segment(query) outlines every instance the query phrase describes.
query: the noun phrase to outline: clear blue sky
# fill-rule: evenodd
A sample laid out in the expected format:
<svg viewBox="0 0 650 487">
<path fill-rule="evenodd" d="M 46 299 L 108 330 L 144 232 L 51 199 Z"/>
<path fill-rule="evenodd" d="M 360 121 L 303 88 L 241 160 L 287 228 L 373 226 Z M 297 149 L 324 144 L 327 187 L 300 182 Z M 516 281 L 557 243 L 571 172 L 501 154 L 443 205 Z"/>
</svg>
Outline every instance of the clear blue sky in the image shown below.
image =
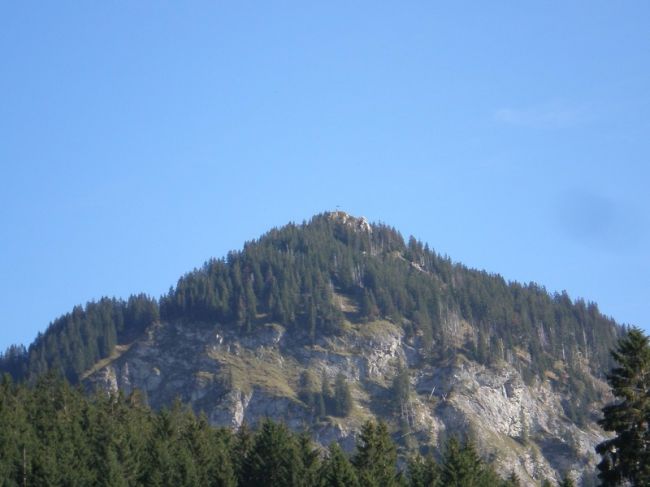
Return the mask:
<svg viewBox="0 0 650 487">
<path fill-rule="evenodd" d="M 270 228 L 336 208 L 390 224 L 461 262 L 521 281 L 531 281 L 593 301 L 617 320 L 650 328 L 650 261 L 650 2 L 551 1 L 547 2 L 56 2 L 2 2 L 0 17 L 0 349 L 14 342 L 28 343 L 54 319 L 77 304 L 106 295 L 121 297 L 140 292 L 161 295 L 182 275 L 212 256 L 220 257 Z"/>
</svg>

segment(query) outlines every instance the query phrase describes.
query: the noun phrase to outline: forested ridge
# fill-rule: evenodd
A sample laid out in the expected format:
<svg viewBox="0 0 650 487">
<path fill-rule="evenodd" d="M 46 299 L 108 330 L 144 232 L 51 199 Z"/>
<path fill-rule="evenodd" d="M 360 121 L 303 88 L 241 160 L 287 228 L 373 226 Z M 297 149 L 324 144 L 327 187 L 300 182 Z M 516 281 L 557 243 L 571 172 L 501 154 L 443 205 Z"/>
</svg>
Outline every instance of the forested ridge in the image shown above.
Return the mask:
<svg viewBox="0 0 650 487">
<path fill-rule="evenodd" d="M 54 320 L 44 333 L 40 333 L 27 350 L 24 346 L 11 346 L 5 353 L 0 362 L 2 371 L 10 374 L 17 380 L 34 379 L 49 371 L 54 371 L 75 384 L 79 381 L 82 374 L 100 360 L 109 356 L 118 344 L 128 343 L 143 333 L 147 326 L 159 320 L 159 306 L 157 300 L 142 294 L 129 297 L 128 301 L 112 298 L 103 298 L 96 302 L 88 302 L 85 307 L 77 306 L 70 312 Z"/>
<path fill-rule="evenodd" d="M 207 327 L 218 323 L 238 329 L 242 334 L 254 334 L 258 325 L 270 322 L 280 323 L 308 342 L 318 336 L 338 334 L 347 321 L 366 322 L 382 317 L 402 326 L 408 336 L 417 336 L 431 361 L 460 352 L 485 365 L 504 360 L 515 362 L 528 381 L 546 375 L 559 360 L 565 365 L 554 386 L 571 392 L 575 399 L 566 412 L 578 421 L 586 414 L 584 407 L 597 397 L 588 373 L 600 376 L 612 365 L 609 353 L 623 329 L 598 311 L 597 304 L 571 300 L 566 293 L 551 294 L 536 284 L 508 282 L 500 276 L 468 268 L 438 254 L 411 236 L 406 242 L 397 230 L 384 224 L 370 224 L 342 213 L 325 213 L 301 225 L 291 224 L 270 232 L 221 259 L 214 259 L 180 278 L 176 286 L 158 300 L 141 294 L 125 300 L 103 298 L 56 319 L 28 348 L 13 346 L 0 358 L 0 371 L 8 372 L 16 379 L 34 381 L 46 371 L 55 371 L 76 384 L 97 361 L 109 357 L 117 345 L 128 345 L 156 321 L 176 321 L 190 327 Z M 456 317 L 469 323 L 477 333 L 453 341 L 449 323 Z M 342 310 L 338 300 L 341 295 L 355 303 L 354 312 Z"/>
</svg>

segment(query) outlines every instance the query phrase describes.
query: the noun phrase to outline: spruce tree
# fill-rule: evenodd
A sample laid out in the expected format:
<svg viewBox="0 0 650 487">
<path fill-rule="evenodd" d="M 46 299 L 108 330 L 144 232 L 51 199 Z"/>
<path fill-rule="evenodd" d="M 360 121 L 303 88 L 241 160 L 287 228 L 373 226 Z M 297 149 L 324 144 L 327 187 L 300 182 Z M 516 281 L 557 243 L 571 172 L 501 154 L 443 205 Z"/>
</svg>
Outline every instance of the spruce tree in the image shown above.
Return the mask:
<svg viewBox="0 0 650 487">
<path fill-rule="evenodd" d="M 408 459 L 407 464 L 407 483 L 408 487 L 441 487 L 440 472 L 439 466 L 431 456 L 424 458 L 420 456 L 416 456 Z"/>
<path fill-rule="evenodd" d="M 326 400 L 323 394 L 319 393 L 316 398 L 316 414 L 319 419 L 325 418 L 327 415 Z"/>
<path fill-rule="evenodd" d="M 345 454 L 337 443 L 333 442 L 329 448 L 329 457 L 324 461 L 320 471 L 320 487 L 358 487 L 359 483 L 354 469 L 347 458 Z"/>
<path fill-rule="evenodd" d="M 410 394 L 410 382 L 408 370 L 400 363 L 398 367 L 397 373 L 393 379 L 392 387 L 391 387 L 393 407 L 395 411 L 401 414 L 404 412 L 408 403 Z"/>
<path fill-rule="evenodd" d="M 357 450 L 351 461 L 357 470 L 359 482 L 362 487 L 378 486 L 389 487 L 398 485 L 396 466 L 397 457 L 396 448 L 388 432 L 387 425 L 383 422 L 375 423 L 369 420 L 362 427 L 357 444 Z"/>
<path fill-rule="evenodd" d="M 239 428 L 234 438 L 234 441 L 230 449 L 231 455 L 231 461 L 234 467 L 235 475 L 239 482 L 239 485 L 243 483 L 245 463 L 253 448 L 254 438 L 253 433 L 247 423 L 244 421 Z"/>
<path fill-rule="evenodd" d="M 300 398 L 308 407 L 310 411 L 318 413 L 318 396 L 320 393 L 320 388 L 318 382 L 318 378 L 311 369 L 309 369 L 301 373 L 300 384 Z"/>
<path fill-rule="evenodd" d="M 603 458 L 598 467 L 600 471 L 599 477 L 605 486 L 619 485 L 627 481 L 636 486 L 650 485 L 650 346 L 649 339 L 639 328 L 633 328 L 621 339 L 612 355 L 618 365 L 606 376 L 617 401 L 603 408 L 603 418 L 599 423 L 607 431 L 615 432 L 616 436 L 597 445 L 596 450 Z"/>
<path fill-rule="evenodd" d="M 320 403 L 319 406 L 319 416 L 324 417 L 332 409 L 331 405 L 333 402 L 333 395 L 326 372 L 324 370 L 321 377 L 321 395 L 322 401 L 324 408 L 324 414 L 320 414 Z"/>
<path fill-rule="evenodd" d="M 447 443 L 442 466 L 442 485 L 450 487 L 475 487 L 486 485 L 485 481 L 490 472 L 486 472 L 484 463 L 479 456 L 474 446 L 470 441 L 462 445 L 457 438 L 452 437 Z"/>
<path fill-rule="evenodd" d="M 343 374 L 338 373 L 335 380 L 334 403 L 335 415 L 342 417 L 348 416 L 352 409 L 353 403 L 349 385 Z"/>
<path fill-rule="evenodd" d="M 320 469 L 320 461 L 319 450 L 315 449 L 311 437 L 308 432 L 303 432 L 297 435 L 296 440 L 300 463 L 300 467 L 302 472 L 299 479 L 299 485 L 303 487 L 311 487 L 318 484 L 318 473 Z"/>
<path fill-rule="evenodd" d="M 276 423 L 269 420 L 264 420 L 255 436 L 252 448 L 244 462 L 240 485 L 247 487 L 257 487 L 262 485 L 285 486 L 295 486 L 300 485 L 304 470 L 295 440 L 285 425 Z"/>
</svg>

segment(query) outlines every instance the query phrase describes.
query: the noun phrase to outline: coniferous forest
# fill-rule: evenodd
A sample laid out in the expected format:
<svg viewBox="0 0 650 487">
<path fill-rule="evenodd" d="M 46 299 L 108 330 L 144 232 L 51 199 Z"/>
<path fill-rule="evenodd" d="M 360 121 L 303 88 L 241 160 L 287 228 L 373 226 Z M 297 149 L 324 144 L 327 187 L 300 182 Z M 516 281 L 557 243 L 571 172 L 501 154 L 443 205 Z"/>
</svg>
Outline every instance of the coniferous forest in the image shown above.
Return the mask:
<svg viewBox="0 0 650 487">
<path fill-rule="evenodd" d="M 141 394 L 135 393 L 128 397 L 100 393 L 89 396 L 49 374 L 38 379 L 32 387 L 15 383 L 6 375 L 0 384 L 0 478 L 2 486 L 45 485 L 78 486 L 251 486 L 323 486 L 388 486 L 430 487 L 435 486 L 518 486 L 517 476 L 497 471 L 478 454 L 471 441 L 452 437 L 438 457 L 411 456 L 398 466 L 397 450 L 384 423 L 369 422 L 364 425 L 353 453 L 349 456 L 334 442 L 326 452 L 317 448 L 306 434 L 292 433 L 284 425 L 266 420 L 254 432 L 244 425 L 237 431 L 210 426 L 204 416 L 198 416 L 178 403 L 155 413 L 147 407 Z"/>
</svg>

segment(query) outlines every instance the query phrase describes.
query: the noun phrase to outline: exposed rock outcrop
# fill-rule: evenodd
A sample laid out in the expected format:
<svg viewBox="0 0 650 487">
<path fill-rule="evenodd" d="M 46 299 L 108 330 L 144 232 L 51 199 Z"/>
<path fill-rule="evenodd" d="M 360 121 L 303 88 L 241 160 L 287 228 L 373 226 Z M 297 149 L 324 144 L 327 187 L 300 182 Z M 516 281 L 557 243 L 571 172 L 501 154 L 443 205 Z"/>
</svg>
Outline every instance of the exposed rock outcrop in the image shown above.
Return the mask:
<svg viewBox="0 0 650 487">
<path fill-rule="evenodd" d="M 396 432 L 395 438 L 416 440 L 416 446 L 437 448 L 450 435 L 469 435 L 485 455 L 497 459 L 499 470 L 506 474 L 514 471 L 526 485 L 533 485 L 543 478 L 557 479 L 569 471 L 578 479 L 586 472 L 593 472 L 596 459 L 593 446 L 601 441 L 603 433 L 593 424 L 580 428 L 565 416 L 561 402 L 567 398 L 552 389 L 550 382 L 537 379 L 527 385 L 514 363 L 502 361 L 488 368 L 459 355 L 436 361 L 423 353 L 417 336 L 407 340 L 401 327 L 384 320 L 360 324 L 349 324 L 345 333 L 309 344 L 296 337 L 277 324 L 267 324 L 258 328 L 253 335 L 242 337 L 220 324 L 159 323 L 150 328 L 147 334 L 127 351 L 87 379 L 87 385 L 113 391 L 120 390 L 127 394 L 137 388 L 145 392 L 152 407 L 158 408 L 169 404 L 177 397 L 199 411 L 204 411 L 213 424 L 237 428 L 245 421 L 252 425 L 266 417 L 285 422 L 294 430 L 309 429 L 315 440 L 324 445 L 336 440 L 349 450 L 353 449 L 355 436 L 366 419 L 380 417 L 394 425 L 408 425 L 408 432 Z M 333 380 L 339 373 L 348 379 L 355 403 L 353 411 L 348 417 L 319 420 L 301 398 L 301 375 L 307 371 Z M 391 405 L 390 387 L 400 365 L 409 371 L 411 395 L 398 413 Z M 457 327 L 470 325 L 450 323 Z"/>
</svg>

